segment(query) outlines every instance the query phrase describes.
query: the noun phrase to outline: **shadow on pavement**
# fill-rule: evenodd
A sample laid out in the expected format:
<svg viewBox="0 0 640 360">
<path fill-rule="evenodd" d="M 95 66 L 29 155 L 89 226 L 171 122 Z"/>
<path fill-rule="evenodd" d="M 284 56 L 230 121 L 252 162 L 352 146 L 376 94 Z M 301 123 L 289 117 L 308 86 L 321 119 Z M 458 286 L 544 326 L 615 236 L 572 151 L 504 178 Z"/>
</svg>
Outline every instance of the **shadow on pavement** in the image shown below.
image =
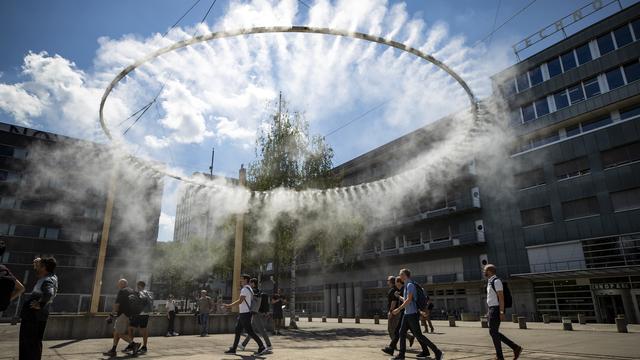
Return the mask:
<svg viewBox="0 0 640 360">
<path fill-rule="evenodd" d="M 74 339 L 76 340 L 72 340 L 68 341 L 55 345 L 49 347 L 49 349 L 57 349 L 62 348 L 69 345 L 83 341 L 83 339 Z"/>
<path fill-rule="evenodd" d="M 330 339 L 334 340 L 347 339 L 356 337 L 377 336 L 386 336 L 388 332 L 380 330 L 374 330 L 363 328 L 342 328 L 338 329 L 318 330 L 305 330 L 299 329 L 293 330 L 289 330 L 281 336 L 283 338 L 313 340 L 323 340 Z"/>
</svg>

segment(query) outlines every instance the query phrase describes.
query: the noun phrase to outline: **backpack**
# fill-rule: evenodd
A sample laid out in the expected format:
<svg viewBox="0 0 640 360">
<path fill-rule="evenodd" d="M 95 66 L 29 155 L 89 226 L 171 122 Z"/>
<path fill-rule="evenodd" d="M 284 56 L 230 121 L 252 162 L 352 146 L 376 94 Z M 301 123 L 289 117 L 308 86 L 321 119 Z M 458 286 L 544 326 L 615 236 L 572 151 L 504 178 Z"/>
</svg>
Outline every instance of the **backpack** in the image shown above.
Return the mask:
<svg viewBox="0 0 640 360">
<path fill-rule="evenodd" d="M 425 292 L 423 288 L 418 284 L 416 282 L 412 281 L 416 289 L 416 299 L 414 300 L 416 304 L 418 310 L 423 311 L 427 311 L 427 307 L 428 297 Z"/>
<path fill-rule="evenodd" d="M 0 314 L 7 309 L 11 303 L 10 299 L 11 295 L 15 289 L 15 278 L 6 267 L 0 265 Z"/>
<path fill-rule="evenodd" d="M 143 302 L 143 312 L 148 313 L 154 312 L 153 311 L 153 296 L 150 292 L 146 290 L 142 290 L 139 295 Z"/>
<path fill-rule="evenodd" d="M 512 307 L 513 299 L 512 300 L 512 295 L 508 286 L 507 282 L 506 282 L 502 280 L 501 281 L 503 285 L 503 294 L 505 306 L 505 309 L 510 308 Z M 496 279 L 498 279 L 496 276 L 490 283 L 494 291 L 497 294 L 494 283 Z"/>
<path fill-rule="evenodd" d="M 250 307 L 250 311 L 253 313 L 258 313 L 260 309 L 262 301 L 262 299 L 261 294 L 259 290 L 256 290 L 253 295 L 252 300 L 251 306 Z"/>
<path fill-rule="evenodd" d="M 127 315 L 138 315 L 144 311 L 152 302 L 150 295 L 148 295 L 146 291 L 133 291 L 128 295 L 129 305 L 129 309 L 130 313 Z"/>
<path fill-rule="evenodd" d="M 262 293 L 261 296 L 261 302 L 259 310 L 260 313 L 268 313 L 270 310 L 270 302 L 269 295 L 265 293 Z"/>
</svg>

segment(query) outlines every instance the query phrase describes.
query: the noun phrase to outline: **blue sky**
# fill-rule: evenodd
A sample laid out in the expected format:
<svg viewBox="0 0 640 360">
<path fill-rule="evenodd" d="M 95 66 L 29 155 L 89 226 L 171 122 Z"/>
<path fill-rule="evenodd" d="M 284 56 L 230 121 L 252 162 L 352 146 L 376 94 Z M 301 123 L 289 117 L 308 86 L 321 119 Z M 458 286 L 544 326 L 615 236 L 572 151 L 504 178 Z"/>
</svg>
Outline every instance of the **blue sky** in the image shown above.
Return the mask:
<svg viewBox="0 0 640 360">
<path fill-rule="evenodd" d="M 136 50 L 162 42 L 153 34 L 163 33 L 193 4 L 193 0 L 88 1 L 84 0 L 50 1 L 5 0 L 0 2 L 0 94 L 15 94 L 10 105 L 0 99 L 0 121 L 14 123 L 91 139 L 97 139 L 91 131 L 77 133 L 72 130 L 78 122 L 89 128 L 96 122 L 97 104 L 95 100 L 107 78 L 142 52 Z M 384 64 L 372 59 L 369 65 L 380 68 L 364 78 L 358 65 L 337 63 L 339 70 L 318 70 L 319 76 L 337 76 L 330 81 L 319 81 L 317 85 L 331 88 L 314 90 L 307 103 L 299 82 L 314 78 L 294 77 L 290 85 L 286 74 L 261 77 L 249 70 L 247 86 L 231 89 L 237 96 L 220 110 L 203 109 L 202 114 L 184 113 L 180 106 L 196 107 L 197 101 L 176 87 L 166 93 L 167 102 L 153 109 L 127 141 L 132 144 L 130 148 L 152 158 L 165 162 L 187 174 L 196 171 L 208 171 L 211 146 L 216 148 L 215 172 L 225 175 L 235 175 L 240 164 L 253 160 L 253 138 L 265 113 L 255 115 L 257 109 L 264 109 L 264 99 L 269 99 L 281 89 L 290 89 L 291 108 L 308 111 L 312 133 L 325 134 L 388 99 L 388 104 L 330 136 L 327 140 L 335 148 L 335 164 L 346 161 L 425 124 L 426 118 L 402 102 L 403 98 L 411 103 L 426 97 L 439 86 L 428 85 L 424 92 L 407 85 L 403 88 L 389 85 L 389 94 L 383 92 L 387 79 L 377 75 Z M 532 0 L 488 0 L 428 1 L 408 0 L 398 16 L 391 11 L 400 1 L 378 2 L 388 10 L 387 19 L 400 19 L 405 15 L 398 38 L 411 36 L 411 20 L 423 21 L 420 43 L 428 43 L 429 35 L 446 33 L 434 49 L 442 57 L 456 61 L 455 66 L 472 79 L 472 87 L 481 95 L 487 94 L 486 80 L 490 74 L 517 61 L 509 46 L 591 1 L 584 0 L 538 0 L 525 11 L 494 34 L 491 39 L 473 48 L 473 44 L 491 32 L 494 22 L 499 25 Z M 294 8 L 299 12 L 288 17 L 305 21 L 309 9 L 290 0 L 283 5 L 275 1 L 242 1 L 218 0 L 207 18 L 207 25 L 225 29 L 225 24 L 244 24 L 243 16 L 259 18 L 266 7 L 273 12 L 267 18 Z M 172 217 L 175 213 L 177 183 L 167 180 L 159 241 L 172 239 Z M 46 81 L 64 83 L 63 92 L 74 86 L 78 91 L 61 94 L 48 85 L 38 84 L 32 72 L 25 72 L 24 65 L 28 59 L 30 66 L 40 69 L 55 62 L 62 78 L 46 77 Z M 352 16 L 366 29 L 369 14 L 358 14 L 364 3 L 343 1 L 331 8 L 334 17 L 342 17 L 346 24 Z M 179 24 L 187 34 L 201 20 L 212 0 L 202 0 Z M 432 111 L 434 118 L 463 107 L 460 103 L 442 105 L 434 99 L 432 103 L 418 103 Z M 617 10 L 617 5 L 613 5 L 568 30 L 577 30 Z M 153 96 L 155 84 L 150 84 L 138 100 L 127 104 L 132 108 Z M 190 129 L 191 133 L 179 132 L 169 120 L 170 116 L 186 118 L 180 125 Z M 309 66 L 291 67 L 292 72 L 316 70 L 323 64 L 310 62 Z M 367 87 L 343 83 L 363 80 L 379 89 L 370 93 Z M 332 92 L 349 100 L 349 104 L 332 104 Z M 49 96 L 47 104 L 27 107 L 45 93 Z M 407 84 L 414 76 L 399 72 L 394 74 Z M 171 104 L 169 98 L 182 98 L 184 102 Z M 10 110 L 21 106 L 26 108 L 21 114 Z M 622 0 L 623 7 L 630 5 L 635 0 Z M 189 122 L 189 118 L 200 116 L 202 121 Z M 246 121 L 247 113 L 259 120 Z M 463 53 L 465 58 L 456 60 L 456 53 Z M 318 3 L 313 0 L 305 0 L 312 7 Z M 186 70 L 173 68 L 172 75 Z M 27 56 L 45 51 L 48 55 Z M 558 40 L 557 36 L 541 46 Z M 216 77 L 225 72 L 207 74 Z M 278 58 L 274 54 L 266 60 Z"/>
</svg>

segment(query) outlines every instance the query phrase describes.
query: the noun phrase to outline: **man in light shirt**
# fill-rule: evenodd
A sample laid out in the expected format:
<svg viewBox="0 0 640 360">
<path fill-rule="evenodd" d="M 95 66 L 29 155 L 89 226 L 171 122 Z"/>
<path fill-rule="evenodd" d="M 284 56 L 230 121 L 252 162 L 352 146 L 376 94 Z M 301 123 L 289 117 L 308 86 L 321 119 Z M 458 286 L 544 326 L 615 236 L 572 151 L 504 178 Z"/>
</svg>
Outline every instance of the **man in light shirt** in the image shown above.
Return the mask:
<svg viewBox="0 0 640 360">
<path fill-rule="evenodd" d="M 238 346 L 243 329 L 247 332 L 247 333 L 258 345 L 258 351 L 253 354 L 256 355 L 264 355 L 267 351 L 261 339 L 257 336 L 252 327 L 251 322 L 252 315 L 251 310 L 251 303 L 253 300 L 253 292 L 249 283 L 251 278 L 249 275 L 243 274 L 240 279 L 240 283 L 241 289 L 239 298 L 230 304 L 224 304 L 223 306 L 230 310 L 234 305 L 239 305 L 239 314 L 235 330 L 235 337 L 233 345 L 224 354 L 235 354 Z"/>
<path fill-rule="evenodd" d="M 489 325 L 489 330 L 495 347 L 497 360 L 504 360 L 502 349 L 502 341 L 514 351 L 514 360 L 518 359 L 523 349 L 498 331 L 501 323 L 505 318 L 504 310 L 505 311 L 504 291 L 503 283 L 496 275 L 496 267 L 492 264 L 487 264 L 484 268 L 484 275 L 488 278 L 487 289 L 487 303 L 489 311 L 487 316 Z"/>
</svg>

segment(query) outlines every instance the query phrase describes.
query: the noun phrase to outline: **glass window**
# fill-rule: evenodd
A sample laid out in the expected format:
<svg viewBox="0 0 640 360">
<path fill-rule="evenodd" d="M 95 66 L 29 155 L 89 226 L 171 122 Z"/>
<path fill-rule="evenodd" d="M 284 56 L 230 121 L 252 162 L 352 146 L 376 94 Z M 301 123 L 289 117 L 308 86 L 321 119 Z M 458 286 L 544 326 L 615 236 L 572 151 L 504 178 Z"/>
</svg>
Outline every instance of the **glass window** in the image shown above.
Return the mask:
<svg viewBox="0 0 640 360">
<path fill-rule="evenodd" d="M 529 88 L 530 87 L 527 73 L 526 72 L 522 74 L 521 74 L 516 77 L 517 87 L 519 92 L 523 91 Z"/>
<path fill-rule="evenodd" d="M 435 224 L 431 225 L 430 230 L 429 228 L 430 232 L 431 241 L 447 240 L 450 239 L 450 230 L 448 224 L 444 223 L 444 224 L 440 223 L 442 224 Z"/>
<path fill-rule="evenodd" d="M 560 62 L 560 58 L 556 58 L 552 60 L 550 60 L 547 64 L 547 66 L 550 78 L 558 75 L 562 73 L 562 70 Z"/>
<path fill-rule="evenodd" d="M 598 46 L 599 50 L 601 56 L 606 54 L 614 50 L 615 50 L 613 39 L 610 32 L 597 39 Z"/>
<path fill-rule="evenodd" d="M 12 157 L 14 152 L 14 148 L 13 147 L 0 144 L 0 156 Z"/>
<path fill-rule="evenodd" d="M 40 236 L 40 227 L 36 226 L 20 225 L 15 225 L 13 236 L 17 236 L 30 237 L 34 237 L 36 238 Z"/>
<path fill-rule="evenodd" d="M 521 110 L 522 108 L 523 121 L 526 122 L 530 121 L 535 119 L 534 107 L 532 103 L 522 107 Z"/>
<path fill-rule="evenodd" d="M 539 147 L 552 142 L 559 140 L 559 136 L 557 132 L 555 132 L 550 134 L 541 136 L 537 138 L 532 139 L 532 145 L 535 149 L 535 147 Z"/>
<path fill-rule="evenodd" d="M 591 60 L 592 60 L 591 50 L 590 52 L 589 44 L 588 43 L 575 49 L 579 64 L 581 65 Z"/>
<path fill-rule="evenodd" d="M 626 78 L 627 83 L 629 83 L 637 80 L 640 79 L 640 62 L 636 62 L 629 64 L 628 64 L 624 66 L 624 70 Z"/>
<path fill-rule="evenodd" d="M 549 113 L 549 107 L 546 96 L 542 98 L 535 101 L 535 105 L 537 116 L 538 117 L 544 116 L 545 115 Z"/>
<path fill-rule="evenodd" d="M 556 104 L 556 109 L 559 110 L 568 106 L 569 106 L 569 100 L 566 89 L 554 94 L 555 106 Z"/>
<path fill-rule="evenodd" d="M 609 168 L 634 162 L 640 160 L 640 142 L 636 142 L 608 150 L 602 152 L 602 159 L 604 168 Z"/>
<path fill-rule="evenodd" d="M 600 214 L 599 205 L 596 197 L 590 197 L 566 202 L 562 202 L 562 208 L 565 221 L 566 220 L 574 219 L 594 215 Z"/>
<path fill-rule="evenodd" d="M 640 105 L 635 105 L 637 106 L 625 108 L 620 110 L 620 116 L 623 121 L 632 117 L 639 116 L 640 114 Z"/>
<path fill-rule="evenodd" d="M 33 200 L 22 200 L 20 204 L 20 209 L 31 211 L 44 211 L 46 207 L 47 203 L 43 201 Z"/>
<path fill-rule="evenodd" d="M 611 90 L 615 89 L 624 85 L 624 81 L 621 70 L 620 68 L 616 68 L 607 72 L 606 71 L 606 76 L 609 88 Z"/>
<path fill-rule="evenodd" d="M 561 180 L 588 174 L 590 173 L 590 168 L 588 162 L 588 158 L 585 156 L 560 163 L 554 165 L 554 171 L 557 179 Z"/>
<path fill-rule="evenodd" d="M 571 99 L 571 104 L 573 104 L 584 100 L 584 95 L 581 83 L 576 85 L 568 89 L 569 95 L 570 101 Z"/>
<path fill-rule="evenodd" d="M 640 208 L 640 188 L 633 189 L 611 193 L 611 198 L 614 211 L 624 211 L 638 209 Z"/>
<path fill-rule="evenodd" d="M 9 173 L 5 170 L 0 170 L 0 181 L 7 181 Z"/>
<path fill-rule="evenodd" d="M 567 137 L 575 136 L 581 133 L 580 126 L 580 124 L 577 124 L 566 128 L 566 131 Z"/>
<path fill-rule="evenodd" d="M 515 179 L 516 185 L 518 189 L 524 189 L 536 186 L 545 184 L 544 172 L 542 168 L 538 168 L 530 171 L 528 171 L 515 175 Z"/>
<path fill-rule="evenodd" d="M 542 72 L 540 66 L 537 66 L 536 68 L 529 70 L 529 74 L 531 85 L 532 86 L 536 85 L 542 82 L 543 80 Z"/>
<path fill-rule="evenodd" d="M 627 23 L 625 25 L 620 27 L 620 28 L 614 30 L 614 34 L 617 46 L 619 48 L 632 42 L 633 41 L 630 29 Z"/>
<path fill-rule="evenodd" d="M 501 87 L 501 91 L 502 89 L 503 96 L 507 97 L 512 95 L 516 93 L 516 89 L 515 80 L 513 79 L 508 79 Z"/>
<path fill-rule="evenodd" d="M 0 208 L 7 209 L 11 209 L 14 207 L 15 203 L 15 198 L 13 197 L 6 197 L 6 196 L 0 198 Z"/>
<path fill-rule="evenodd" d="M 612 123 L 612 119 L 608 116 L 605 116 L 605 117 L 583 122 L 582 123 L 582 131 L 584 132 L 599 128 L 608 125 Z"/>
<path fill-rule="evenodd" d="M 634 31 L 636 41 L 640 40 L 640 19 L 634 20 L 631 24 Z"/>
<path fill-rule="evenodd" d="M 553 222 L 553 219 L 550 206 L 544 206 L 546 207 L 535 208 L 521 211 L 522 226 L 528 226 L 544 224 Z"/>
<path fill-rule="evenodd" d="M 56 228 L 46 228 L 45 234 L 45 238 L 48 239 L 52 239 L 57 240 L 59 236 L 60 229 Z"/>
<path fill-rule="evenodd" d="M 601 94 L 597 76 L 593 78 L 585 81 L 584 82 L 584 89 L 586 97 L 586 98 L 590 98 L 592 97 Z"/>
<path fill-rule="evenodd" d="M 561 57 L 563 68 L 565 72 L 571 69 L 576 67 L 576 63 L 573 51 L 570 51 L 570 52 L 563 54 Z"/>
<path fill-rule="evenodd" d="M 0 223 L 0 235 L 8 235 L 9 233 L 9 224 L 4 223 Z"/>
</svg>

